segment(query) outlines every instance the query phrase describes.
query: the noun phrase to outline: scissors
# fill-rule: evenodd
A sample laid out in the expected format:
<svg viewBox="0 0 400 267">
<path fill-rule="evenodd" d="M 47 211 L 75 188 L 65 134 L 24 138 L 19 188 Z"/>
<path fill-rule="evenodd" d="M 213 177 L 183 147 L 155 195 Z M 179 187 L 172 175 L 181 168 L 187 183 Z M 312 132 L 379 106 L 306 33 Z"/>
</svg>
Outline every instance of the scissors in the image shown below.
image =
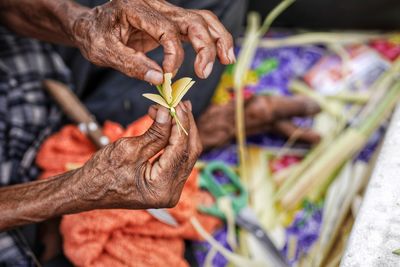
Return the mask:
<svg viewBox="0 0 400 267">
<path fill-rule="evenodd" d="M 235 215 L 235 220 L 237 225 L 245 229 L 253 235 L 260 243 L 263 247 L 267 256 L 271 261 L 271 266 L 284 267 L 289 266 L 280 252 L 273 243 L 267 234 L 261 226 L 255 214 L 248 205 L 248 194 L 236 173 L 228 166 L 225 163 L 216 161 L 205 166 L 200 177 L 200 187 L 209 191 L 213 195 L 216 200 L 223 197 L 230 196 L 233 211 Z M 199 210 L 204 213 L 226 220 L 225 214 L 218 208 L 217 204 L 210 206 L 200 206 Z M 228 184 L 223 185 L 218 182 L 215 175 L 216 171 L 225 175 L 229 180 Z"/>
<path fill-rule="evenodd" d="M 93 142 L 97 148 L 101 148 L 110 143 L 110 140 L 102 134 L 101 129 L 94 117 L 80 101 L 72 91 L 66 85 L 56 81 L 50 80 L 44 80 L 44 87 L 46 90 L 54 99 L 64 112 L 70 119 L 78 124 L 81 131 L 87 134 L 87 135 Z M 164 209 L 147 209 L 147 212 L 159 221 L 173 227 L 179 226 L 178 223 L 168 210 Z"/>
</svg>

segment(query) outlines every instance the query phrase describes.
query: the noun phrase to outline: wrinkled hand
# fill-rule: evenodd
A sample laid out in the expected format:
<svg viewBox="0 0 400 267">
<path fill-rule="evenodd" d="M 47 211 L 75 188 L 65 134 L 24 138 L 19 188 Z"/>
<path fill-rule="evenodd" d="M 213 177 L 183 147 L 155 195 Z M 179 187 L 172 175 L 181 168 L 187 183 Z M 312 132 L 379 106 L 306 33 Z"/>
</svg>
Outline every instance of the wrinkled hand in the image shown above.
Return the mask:
<svg viewBox="0 0 400 267">
<path fill-rule="evenodd" d="M 245 102 L 245 112 L 246 134 L 251 135 L 266 132 L 276 132 L 288 137 L 296 134 L 296 139 L 310 143 L 315 143 L 319 142 L 320 138 L 318 134 L 309 129 L 302 129 L 295 126 L 290 120 L 294 117 L 301 117 L 314 115 L 320 111 L 319 106 L 314 102 L 306 98 L 300 97 L 262 96 L 255 96 Z M 208 149 L 224 145 L 231 141 L 235 136 L 235 109 L 233 101 L 225 105 L 211 105 L 201 116 L 198 121 L 199 133 L 204 149 Z"/>
<path fill-rule="evenodd" d="M 107 146 L 98 152 L 80 170 L 82 178 L 79 185 L 83 201 L 94 202 L 94 206 L 101 208 L 158 208 L 171 207 L 177 204 L 184 185 L 201 151 L 201 147 L 196 126 L 191 111 L 191 106 L 187 101 L 185 105 L 181 103 L 177 106 L 177 114 L 189 135 L 179 133 L 178 127 L 172 120 L 168 110 L 162 107 L 150 108 L 150 114 L 155 120 L 150 129 L 142 136 L 130 138 L 123 138 Z"/>
<path fill-rule="evenodd" d="M 72 37 L 84 56 L 95 64 L 114 68 L 131 77 L 142 79 L 154 84 L 161 84 L 163 80 L 162 72 L 176 73 L 181 65 L 184 58 L 184 52 L 181 41 L 190 41 L 197 54 L 195 65 L 195 72 L 201 78 L 207 78 L 211 72 L 216 55 L 223 64 L 232 64 L 235 60 L 232 37 L 214 14 L 206 10 L 188 10 L 173 5 L 163 0 L 114 0 L 84 13 L 74 22 Z M 162 68 L 155 62 L 147 57 L 145 53 L 154 49 L 160 45 L 164 48 L 164 57 Z"/>
</svg>

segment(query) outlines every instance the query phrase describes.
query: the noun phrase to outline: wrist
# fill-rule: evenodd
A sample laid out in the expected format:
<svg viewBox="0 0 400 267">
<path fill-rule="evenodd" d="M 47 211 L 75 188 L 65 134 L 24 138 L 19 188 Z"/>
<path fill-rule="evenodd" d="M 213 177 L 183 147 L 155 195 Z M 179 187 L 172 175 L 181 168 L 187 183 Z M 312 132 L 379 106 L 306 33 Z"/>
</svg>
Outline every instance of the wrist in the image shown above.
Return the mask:
<svg viewBox="0 0 400 267">
<path fill-rule="evenodd" d="M 65 35 L 68 39 L 70 44 L 75 47 L 80 47 L 79 37 L 76 35 L 80 33 L 77 30 L 77 25 L 80 25 L 80 21 L 84 20 L 92 11 L 92 10 L 88 8 L 69 0 L 60 2 L 56 1 L 50 1 L 57 3 L 52 3 L 52 7 L 50 7 L 56 18 L 60 20 L 59 22 Z"/>
<path fill-rule="evenodd" d="M 71 193 L 71 189 L 74 181 L 71 178 L 75 171 L 71 171 L 53 178 L 39 181 L 31 182 L 23 184 L 0 188 L 0 231 L 20 225 L 40 222 L 51 218 L 60 216 L 69 213 L 77 212 L 75 199 Z"/>
</svg>

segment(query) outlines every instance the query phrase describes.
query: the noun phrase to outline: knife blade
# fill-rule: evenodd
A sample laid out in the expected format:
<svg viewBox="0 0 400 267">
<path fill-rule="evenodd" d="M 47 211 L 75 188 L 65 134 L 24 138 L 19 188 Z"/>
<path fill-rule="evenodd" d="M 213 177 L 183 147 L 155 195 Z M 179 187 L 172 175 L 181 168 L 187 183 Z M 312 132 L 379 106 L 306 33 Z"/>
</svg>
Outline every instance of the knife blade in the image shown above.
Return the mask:
<svg viewBox="0 0 400 267">
<path fill-rule="evenodd" d="M 270 238 L 262 227 L 258 221 L 258 219 L 254 213 L 249 207 L 244 207 L 246 208 L 241 209 L 236 218 L 237 224 L 245 229 L 251 233 L 260 243 L 264 248 L 267 255 L 269 259 L 272 263 L 271 266 L 282 267 L 287 267 L 289 266 L 284 257 L 276 247 Z"/>
</svg>

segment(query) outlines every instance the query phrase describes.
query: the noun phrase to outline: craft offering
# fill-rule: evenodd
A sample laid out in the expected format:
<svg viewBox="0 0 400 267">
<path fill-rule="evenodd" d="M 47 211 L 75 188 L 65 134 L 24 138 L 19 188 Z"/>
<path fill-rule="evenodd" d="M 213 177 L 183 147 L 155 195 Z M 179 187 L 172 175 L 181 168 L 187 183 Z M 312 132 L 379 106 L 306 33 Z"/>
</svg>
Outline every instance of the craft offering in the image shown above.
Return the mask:
<svg viewBox="0 0 400 267">
<path fill-rule="evenodd" d="M 160 95 L 154 94 L 143 94 L 143 96 L 169 109 L 171 115 L 175 120 L 178 126 L 178 129 L 182 129 L 185 134 L 188 135 L 187 131 L 185 130 L 178 117 L 175 109 L 184 96 L 193 85 L 195 82 L 191 78 L 187 77 L 182 78 L 178 80 L 172 84 L 171 80 L 172 78 L 172 74 L 167 72 L 164 76 L 164 81 L 162 85 L 156 87 Z"/>
</svg>

